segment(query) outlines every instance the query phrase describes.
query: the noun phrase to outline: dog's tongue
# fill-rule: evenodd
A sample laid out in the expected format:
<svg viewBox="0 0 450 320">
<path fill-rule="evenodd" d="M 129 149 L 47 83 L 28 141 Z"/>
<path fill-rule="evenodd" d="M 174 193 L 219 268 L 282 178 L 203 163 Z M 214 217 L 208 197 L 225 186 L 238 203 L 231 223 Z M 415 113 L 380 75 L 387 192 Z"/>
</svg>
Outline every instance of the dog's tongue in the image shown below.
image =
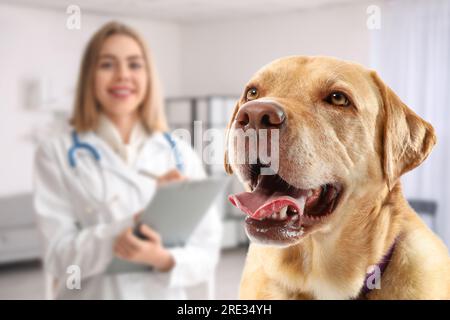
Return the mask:
<svg viewBox="0 0 450 320">
<path fill-rule="evenodd" d="M 270 194 L 262 191 L 257 188 L 252 192 L 244 192 L 228 196 L 232 204 L 251 217 L 259 220 L 269 216 L 275 212 L 279 212 L 283 207 L 288 206 L 295 208 L 301 217 L 303 213 L 306 199 L 306 191 L 297 198 L 278 192 Z"/>
</svg>

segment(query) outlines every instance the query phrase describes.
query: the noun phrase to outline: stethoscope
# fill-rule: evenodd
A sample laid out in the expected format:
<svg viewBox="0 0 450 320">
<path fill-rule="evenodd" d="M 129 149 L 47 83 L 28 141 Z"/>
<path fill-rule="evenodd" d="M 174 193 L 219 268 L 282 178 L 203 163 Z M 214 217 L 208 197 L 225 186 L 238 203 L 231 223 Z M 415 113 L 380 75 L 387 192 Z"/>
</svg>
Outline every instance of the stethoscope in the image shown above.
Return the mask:
<svg viewBox="0 0 450 320">
<path fill-rule="evenodd" d="M 77 178 L 85 192 L 97 206 L 101 206 L 110 207 L 111 205 L 119 200 L 119 196 L 115 195 L 108 199 L 107 198 L 107 186 L 105 178 L 105 171 L 101 164 L 101 156 L 97 149 L 92 145 L 88 143 L 80 141 L 78 134 L 74 129 L 71 134 L 72 138 L 72 145 L 68 151 L 68 161 L 70 166 L 73 170 Z M 93 159 L 98 172 L 100 173 L 101 187 L 102 191 L 100 196 L 94 196 L 79 173 L 76 159 L 77 155 L 77 151 L 81 150 L 86 151 Z M 163 132 L 164 137 L 170 146 L 175 159 L 176 168 L 181 172 L 184 172 L 184 165 L 182 157 L 176 142 L 168 132 Z M 137 191 L 140 194 L 138 186 L 130 180 L 131 184 Z M 92 212 L 95 208 L 90 207 L 86 208 L 86 212 Z"/>
</svg>

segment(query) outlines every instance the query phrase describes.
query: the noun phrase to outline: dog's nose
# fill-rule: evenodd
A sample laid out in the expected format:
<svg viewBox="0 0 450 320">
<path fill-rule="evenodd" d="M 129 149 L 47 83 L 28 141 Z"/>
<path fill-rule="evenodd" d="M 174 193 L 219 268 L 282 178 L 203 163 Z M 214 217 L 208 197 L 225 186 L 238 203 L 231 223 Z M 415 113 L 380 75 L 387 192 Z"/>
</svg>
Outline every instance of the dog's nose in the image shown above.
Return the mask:
<svg viewBox="0 0 450 320">
<path fill-rule="evenodd" d="M 248 102 L 241 107 L 236 117 L 236 127 L 245 129 L 252 128 L 256 130 L 263 129 L 280 128 L 286 120 L 286 117 L 282 107 L 273 102 L 257 101 Z"/>
</svg>

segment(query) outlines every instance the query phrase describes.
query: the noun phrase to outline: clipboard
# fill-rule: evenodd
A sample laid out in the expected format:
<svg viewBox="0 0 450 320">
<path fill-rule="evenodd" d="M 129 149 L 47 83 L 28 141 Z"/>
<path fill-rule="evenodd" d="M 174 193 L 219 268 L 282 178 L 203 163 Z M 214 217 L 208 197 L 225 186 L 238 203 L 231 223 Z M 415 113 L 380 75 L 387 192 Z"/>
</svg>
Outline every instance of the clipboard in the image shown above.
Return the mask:
<svg viewBox="0 0 450 320">
<path fill-rule="evenodd" d="M 230 181 L 230 177 L 221 177 L 219 178 L 210 178 L 199 180 L 190 180 L 172 183 L 166 185 L 158 188 L 152 200 L 146 207 L 138 220 L 138 224 L 143 223 L 148 225 L 159 233 L 165 247 L 183 246 L 187 241 L 201 220 L 211 207 L 220 193 L 223 191 Z M 150 271 L 151 267 L 130 262 L 115 257 L 107 269 L 106 273 L 121 273 Z M 135 229 L 134 234 L 142 239 L 143 236 Z"/>
</svg>

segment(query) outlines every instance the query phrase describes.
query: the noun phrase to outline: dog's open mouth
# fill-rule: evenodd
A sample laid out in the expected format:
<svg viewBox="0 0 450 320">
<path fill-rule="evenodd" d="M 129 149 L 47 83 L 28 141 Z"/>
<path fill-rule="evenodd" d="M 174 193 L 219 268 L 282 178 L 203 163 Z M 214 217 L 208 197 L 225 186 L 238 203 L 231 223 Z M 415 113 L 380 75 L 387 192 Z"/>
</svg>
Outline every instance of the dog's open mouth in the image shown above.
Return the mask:
<svg viewBox="0 0 450 320">
<path fill-rule="evenodd" d="M 342 190 L 339 183 L 328 183 L 314 189 L 299 189 L 289 184 L 278 175 L 259 175 L 259 166 L 256 166 L 257 174 L 252 169 L 252 192 L 245 192 L 228 196 L 231 203 L 248 215 L 246 219 L 246 231 L 251 240 L 268 244 L 287 245 L 297 241 L 315 226 L 323 222 L 332 214 L 338 203 Z"/>
</svg>

